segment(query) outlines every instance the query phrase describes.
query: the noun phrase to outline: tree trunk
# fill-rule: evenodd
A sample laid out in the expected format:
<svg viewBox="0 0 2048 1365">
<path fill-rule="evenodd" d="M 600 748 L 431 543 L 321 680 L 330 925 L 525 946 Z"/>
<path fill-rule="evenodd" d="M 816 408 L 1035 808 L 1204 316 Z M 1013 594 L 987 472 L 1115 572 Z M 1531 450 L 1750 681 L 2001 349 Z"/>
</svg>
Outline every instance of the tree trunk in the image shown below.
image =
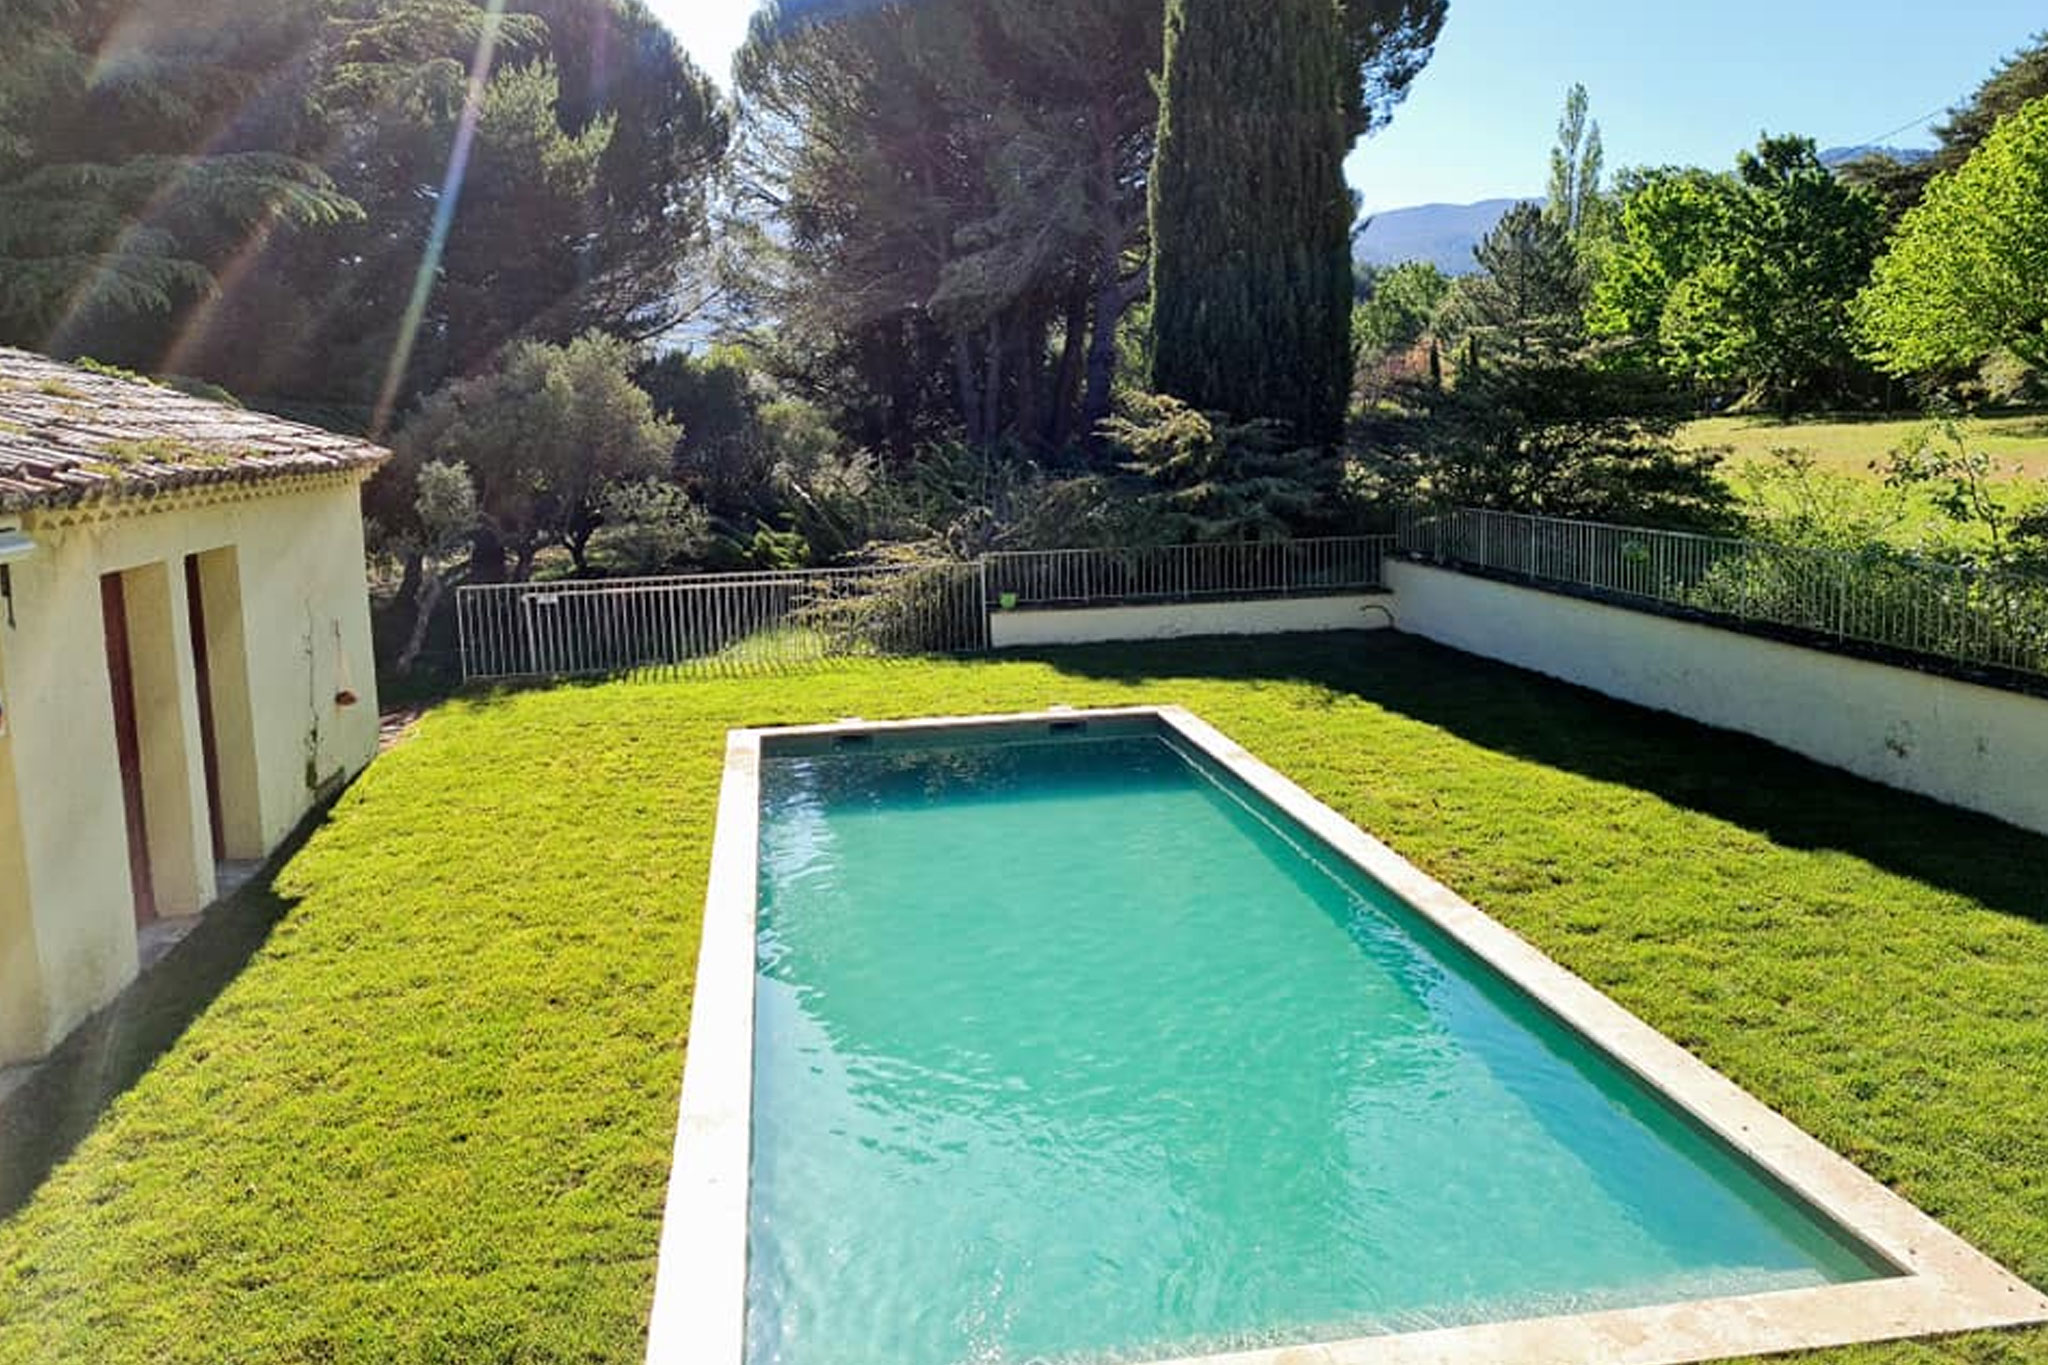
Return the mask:
<svg viewBox="0 0 2048 1365">
<path fill-rule="evenodd" d="M 965 438 L 970 445 L 979 445 L 981 440 L 980 424 L 983 407 L 977 382 L 975 367 L 967 338 L 963 335 L 953 339 L 953 360 L 957 392 L 956 401 L 961 415 Z"/>
<path fill-rule="evenodd" d="M 1099 426 L 1110 416 L 1117 359 L 1118 332 L 1124 313 L 1144 293 L 1145 281 L 1141 278 L 1120 282 L 1112 273 L 1106 276 L 1095 297 L 1093 331 L 1087 357 L 1087 385 L 1081 413 L 1084 439 L 1091 444 L 1097 443 Z"/>
<path fill-rule="evenodd" d="M 416 549 L 408 549 L 403 556 L 401 581 L 397 591 L 396 600 L 402 602 L 416 602 L 419 596 L 425 556 Z"/>
<path fill-rule="evenodd" d="M 1066 305 L 1061 352 L 1055 371 L 1052 406 L 1045 432 L 1047 443 L 1054 451 L 1066 448 L 1073 439 L 1077 404 L 1080 398 L 1087 338 L 1089 296 L 1084 281 L 1077 278 L 1070 289 Z"/>
<path fill-rule="evenodd" d="M 987 371 L 984 382 L 982 424 L 983 444 L 992 444 L 1002 433 L 1002 395 L 1005 340 L 999 323 L 991 319 L 986 328 L 984 365 Z"/>
<path fill-rule="evenodd" d="M 1017 398 L 1015 424 L 1019 441 L 1034 449 L 1041 448 L 1044 439 L 1046 323 L 1041 315 L 1035 314 L 1024 322 L 1017 336 Z"/>
<path fill-rule="evenodd" d="M 478 526 L 473 536 L 468 581 L 481 584 L 505 582 L 507 577 L 507 551 L 503 540 L 495 529 L 486 524 Z"/>
<path fill-rule="evenodd" d="M 442 574 L 437 566 L 423 569 L 415 599 L 416 614 L 407 640 L 396 661 L 396 670 L 402 677 L 410 675 L 429 635 L 433 616 L 444 593 L 445 582 Z"/>
<path fill-rule="evenodd" d="M 596 522 L 587 518 L 580 518 L 564 537 L 565 545 L 572 559 L 575 575 L 580 578 L 589 576 L 587 557 L 588 546 L 596 528 Z"/>
</svg>

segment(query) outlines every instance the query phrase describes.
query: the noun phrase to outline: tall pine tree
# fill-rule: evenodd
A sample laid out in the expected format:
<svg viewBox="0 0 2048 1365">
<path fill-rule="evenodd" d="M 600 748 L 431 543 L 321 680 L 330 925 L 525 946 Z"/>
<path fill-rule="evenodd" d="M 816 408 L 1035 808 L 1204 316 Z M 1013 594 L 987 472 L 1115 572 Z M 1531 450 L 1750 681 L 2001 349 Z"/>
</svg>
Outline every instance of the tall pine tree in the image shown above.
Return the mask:
<svg viewBox="0 0 2048 1365">
<path fill-rule="evenodd" d="M 1352 285 L 1349 233 L 1354 208 L 1342 174 L 1356 95 L 1343 19 L 1334 0 L 1278 0 L 1248 5 L 1239 0 L 1168 0 L 1158 148 L 1150 187 L 1154 337 L 1152 387 L 1206 411 L 1285 422 L 1303 444 L 1331 444 L 1340 437 L 1349 375 L 1349 319 Z"/>
</svg>

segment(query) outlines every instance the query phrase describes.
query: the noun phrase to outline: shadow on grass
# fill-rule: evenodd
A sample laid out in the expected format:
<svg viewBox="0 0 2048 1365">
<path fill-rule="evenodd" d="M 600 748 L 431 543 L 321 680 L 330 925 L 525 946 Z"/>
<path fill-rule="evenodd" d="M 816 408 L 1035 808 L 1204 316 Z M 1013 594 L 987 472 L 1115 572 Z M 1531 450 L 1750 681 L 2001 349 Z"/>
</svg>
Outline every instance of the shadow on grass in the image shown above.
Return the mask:
<svg viewBox="0 0 2048 1365">
<path fill-rule="evenodd" d="M 2015 439 L 2048 439 L 2048 414 L 2032 414 L 2015 417 L 1992 419 L 1987 426 L 1988 433 L 1996 436 Z"/>
<path fill-rule="evenodd" d="M 314 810 L 265 864 L 261 874 L 214 907 L 158 963 L 64 1039 L 22 1086 L 0 1101 L 0 1221 L 16 1213 L 93 1128 L 110 1105 L 137 1082 L 236 977 L 295 904 L 272 890 L 275 876 L 327 818 L 331 801 Z"/>
<path fill-rule="evenodd" d="M 1299 637 L 1252 650 L 1213 640 L 1013 652 L 1078 676 L 1133 682 L 1188 677 L 1225 680 L 1302 682 L 1374 704 L 1489 750 L 1655 795 L 1668 803 L 1758 832 L 1785 848 L 1842 851 L 1890 872 L 1958 894 L 2003 913 L 2048 923 L 2048 837 L 1832 769 L 1762 740 L 1700 724 L 1410 636 L 1382 634 Z M 1826 707 L 1829 697 L 1786 697 L 1787 707 Z"/>
</svg>

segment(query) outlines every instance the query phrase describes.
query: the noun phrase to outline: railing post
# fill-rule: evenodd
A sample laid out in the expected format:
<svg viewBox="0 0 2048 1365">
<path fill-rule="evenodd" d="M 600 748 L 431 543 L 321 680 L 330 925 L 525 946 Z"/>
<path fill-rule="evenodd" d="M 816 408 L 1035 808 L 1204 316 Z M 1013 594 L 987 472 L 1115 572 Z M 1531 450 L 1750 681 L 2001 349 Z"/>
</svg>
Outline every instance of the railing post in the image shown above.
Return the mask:
<svg viewBox="0 0 2048 1365">
<path fill-rule="evenodd" d="M 992 647 L 992 624 L 990 616 L 990 559 L 985 555 L 977 558 L 974 566 L 979 599 L 978 613 L 977 652 L 988 652 Z"/>
<path fill-rule="evenodd" d="M 516 596 L 524 626 L 526 650 L 526 675 L 538 676 L 540 672 L 536 633 L 531 594 L 523 590 L 518 590 Z"/>
</svg>

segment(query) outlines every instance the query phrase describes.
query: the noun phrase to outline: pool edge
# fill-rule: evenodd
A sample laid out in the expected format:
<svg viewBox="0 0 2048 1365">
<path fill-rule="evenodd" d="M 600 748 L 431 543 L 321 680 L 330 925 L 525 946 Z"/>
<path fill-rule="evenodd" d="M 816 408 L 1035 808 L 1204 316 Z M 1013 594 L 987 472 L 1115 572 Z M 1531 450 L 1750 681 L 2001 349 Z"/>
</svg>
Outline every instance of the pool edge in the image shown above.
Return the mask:
<svg viewBox="0 0 2048 1365">
<path fill-rule="evenodd" d="M 744 1365 L 760 774 L 763 744 L 773 738 L 1041 726 L 1059 722 L 1148 718 L 1225 769 L 1481 960 L 1840 1229 L 1898 1267 L 1891 1277 L 1806 1289 L 1163 1360 L 1156 1365 L 1396 1365 L 1493 1361 L 1666 1365 L 2048 1322 L 2048 1299 L 1889 1189 L 1182 706 L 1138 706 L 876 722 L 859 721 L 730 731 L 715 831 L 672 1174 L 664 1211 L 647 1358 L 651 1365 Z"/>
</svg>

